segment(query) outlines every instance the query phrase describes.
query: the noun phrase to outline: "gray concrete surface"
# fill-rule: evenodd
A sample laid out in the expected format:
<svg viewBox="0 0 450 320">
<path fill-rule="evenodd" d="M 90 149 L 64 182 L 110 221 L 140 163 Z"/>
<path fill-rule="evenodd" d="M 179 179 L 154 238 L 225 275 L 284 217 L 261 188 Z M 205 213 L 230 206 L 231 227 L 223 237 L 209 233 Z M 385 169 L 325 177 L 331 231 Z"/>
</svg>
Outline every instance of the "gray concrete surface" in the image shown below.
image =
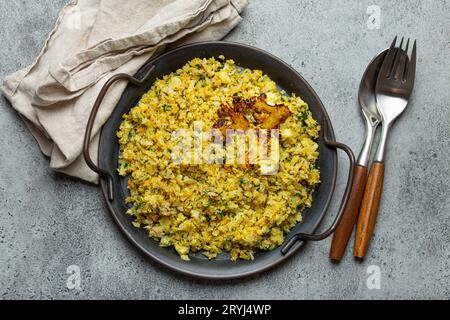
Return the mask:
<svg viewBox="0 0 450 320">
<path fill-rule="evenodd" d="M 450 1 L 422 0 L 393 1 L 383 0 L 293 1 L 253 0 L 245 12 L 243 23 L 227 38 L 268 50 L 291 64 L 304 75 L 321 96 L 331 116 L 338 138 L 358 151 L 362 143 L 363 126 L 356 103 L 356 93 L 361 75 L 368 61 L 398 34 L 417 38 L 419 45 L 419 59 L 416 88 L 411 105 L 395 127 L 390 142 L 384 193 L 374 240 L 367 258 L 362 264 L 353 260 L 350 249 L 341 265 L 332 264 L 327 258 L 330 240 L 310 244 L 290 261 L 268 273 L 249 279 L 216 283 L 187 279 L 164 270 L 145 258 L 122 237 L 108 213 L 99 189 L 51 172 L 37 145 L 16 114 L 4 99 L 0 98 L 0 295 L 2 299 L 22 298 L 75 299 L 79 298 L 160 299 L 168 298 L 215 299 L 272 299 L 431 298 L 450 298 L 450 239 L 449 232 L 450 194 L 449 189 L 450 77 Z M 12 72 L 30 64 L 38 53 L 65 0 L 24 1 L 0 0 L 1 37 L 0 56 L 0 80 Z M 66 267 L 77 264 L 81 269 L 81 290 L 66 289 Z M 382 29 L 370 30 L 367 26 L 367 7 L 374 4 L 381 8 Z M 381 271 L 381 290 L 369 290 L 366 284 L 369 265 L 379 266 Z M 345 178 L 346 162 L 342 156 L 339 184 L 341 191 Z"/>
</svg>

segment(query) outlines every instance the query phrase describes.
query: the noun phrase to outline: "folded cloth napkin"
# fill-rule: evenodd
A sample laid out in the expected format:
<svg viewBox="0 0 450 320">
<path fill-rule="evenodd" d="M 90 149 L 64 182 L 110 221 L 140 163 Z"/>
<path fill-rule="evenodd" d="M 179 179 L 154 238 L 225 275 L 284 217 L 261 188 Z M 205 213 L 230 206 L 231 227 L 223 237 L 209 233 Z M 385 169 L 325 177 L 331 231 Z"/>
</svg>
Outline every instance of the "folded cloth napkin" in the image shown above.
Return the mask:
<svg viewBox="0 0 450 320">
<path fill-rule="evenodd" d="M 30 66 L 7 77 L 2 86 L 3 93 L 23 118 L 27 126 L 38 142 L 43 153 L 51 158 L 50 167 L 55 170 L 94 183 L 98 183 L 98 175 L 88 168 L 82 155 L 82 146 L 87 123 L 92 107 L 101 88 L 110 77 L 118 73 L 126 73 L 132 75 L 149 59 L 162 51 L 167 47 L 204 40 L 218 40 L 222 38 L 241 21 L 239 14 L 247 4 L 246 0 L 72 0 L 62 10 L 56 23 L 35 63 Z M 96 162 L 100 129 L 107 120 L 127 84 L 122 82 L 114 85 L 107 94 L 98 114 L 94 128 L 90 153 Z"/>
</svg>

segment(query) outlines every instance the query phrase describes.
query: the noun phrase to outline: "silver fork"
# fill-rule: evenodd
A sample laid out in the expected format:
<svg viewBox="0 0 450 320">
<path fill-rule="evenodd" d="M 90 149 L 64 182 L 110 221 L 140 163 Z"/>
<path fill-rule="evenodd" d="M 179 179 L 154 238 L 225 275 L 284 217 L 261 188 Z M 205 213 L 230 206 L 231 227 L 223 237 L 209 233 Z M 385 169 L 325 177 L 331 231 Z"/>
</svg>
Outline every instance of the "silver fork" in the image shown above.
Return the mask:
<svg viewBox="0 0 450 320">
<path fill-rule="evenodd" d="M 408 52 L 410 41 L 408 38 L 405 49 L 403 49 L 404 37 L 396 48 L 397 37 L 396 36 L 382 64 L 376 86 L 376 93 L 377 107 L 382 119 L 382 130 L 381 137 L 377 152 L 371 167 L 360 210 L 355 239 L 354 254 L 356 257 L 363 258 L 366 254 L 374 228 L 382 192 L 382 187 L 384 176 L 384 165 L 387 142 L 390 130 L 394 122 L 403 112 L 406 108 L 414 87 L 415 79 L 416 60 L 417 50 L 415 40 L 413 46 L 410 60 L 408 57 Z"/>
</svg>

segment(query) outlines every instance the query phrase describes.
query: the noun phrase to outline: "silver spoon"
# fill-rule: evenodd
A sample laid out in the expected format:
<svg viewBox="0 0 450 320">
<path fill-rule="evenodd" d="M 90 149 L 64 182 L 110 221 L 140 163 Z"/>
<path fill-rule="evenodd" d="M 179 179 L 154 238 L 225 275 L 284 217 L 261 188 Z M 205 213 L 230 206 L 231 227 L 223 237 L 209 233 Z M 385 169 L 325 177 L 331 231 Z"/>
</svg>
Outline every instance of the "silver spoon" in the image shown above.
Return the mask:
<svg viewBox="0 0 450 320">
<path fill-rule="evenodd" d="M 340 261 L 343 256 L 358 216 L 360 206 L 367 180 L 369 160 L 376 129 L 381 124 L 381 117 L 378 111 L 375 96 L 375 89 L 378 76 L 380 70 L 388 49 L 386 49 L 377 55 L 369 64 L 362 78 L 359 89 L 358 99 L 366 126 L 366 137 L 364 145 L 359 156 L 357 164 L 354 170 L 354 175 L 352 183 L 352 190 L 346 207 L 342 217 L 334 233 L 330 253 L 330 258 L 336 261 Z"/>
</svg>

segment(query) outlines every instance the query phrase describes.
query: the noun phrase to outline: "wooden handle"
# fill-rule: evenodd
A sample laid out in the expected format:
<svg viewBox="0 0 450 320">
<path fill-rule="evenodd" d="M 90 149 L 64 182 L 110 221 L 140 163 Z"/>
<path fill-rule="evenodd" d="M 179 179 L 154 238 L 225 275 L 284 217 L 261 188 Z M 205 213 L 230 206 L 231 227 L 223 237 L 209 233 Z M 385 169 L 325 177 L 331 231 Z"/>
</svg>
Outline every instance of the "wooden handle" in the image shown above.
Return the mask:
<svg viewBox="0 0 450 320">
<path fill-rule="evenodd" d="M 350 194 L 349 199 L 343 213 L 343 215 L 334 233 L 330 251 L 330 259 L 337 261 L 341 260 L 343 256 L 358 216 L 361 202 L 366 184 L 368 168 L 357 165 L 354 170 L 354 174 L 352 182 L 352 190 Z"/>
<path fill-rule="evenodd" d="M 361 205 L 355 238 L 354 255 L 356 257 L 361 258 L 365 257 L 373 232 L 375 225 L 381 197 L 384 174 L 384 164 L 379 162 L 374 162 L 371 166 L 366 188 L 364 194 Z"/>
</svg>

